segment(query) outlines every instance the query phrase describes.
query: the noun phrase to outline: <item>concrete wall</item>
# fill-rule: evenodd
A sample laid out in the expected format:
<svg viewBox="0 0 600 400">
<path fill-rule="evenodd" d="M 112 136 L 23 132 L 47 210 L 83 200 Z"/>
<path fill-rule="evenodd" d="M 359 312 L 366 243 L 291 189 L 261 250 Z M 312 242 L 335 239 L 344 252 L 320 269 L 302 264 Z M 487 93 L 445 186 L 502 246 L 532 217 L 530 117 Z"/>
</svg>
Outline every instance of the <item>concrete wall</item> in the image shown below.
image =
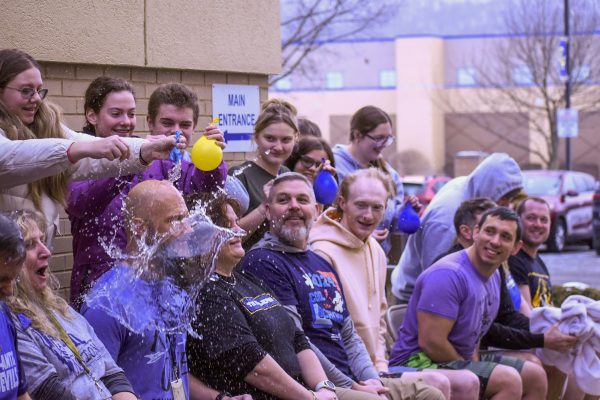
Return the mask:
<svg viewBox="0 0 600 400">
<path fill-rule="evenodd" d="M 0 25 L 2 29 L 0 36 L 0 48 L 22 48 L 39 60 L 84 64 L 105 64 L 170 68 L 211 71 L 224 71 L 265 74 L 275 74 L 281 70 L 281 52 L 279 22 L 279 0 L 248 1 L 244 0 L 181 0 L 173 1 L 151 0 L 24 0 L 20 1 L 4 0 L 0 2 Z"/>
</svg>

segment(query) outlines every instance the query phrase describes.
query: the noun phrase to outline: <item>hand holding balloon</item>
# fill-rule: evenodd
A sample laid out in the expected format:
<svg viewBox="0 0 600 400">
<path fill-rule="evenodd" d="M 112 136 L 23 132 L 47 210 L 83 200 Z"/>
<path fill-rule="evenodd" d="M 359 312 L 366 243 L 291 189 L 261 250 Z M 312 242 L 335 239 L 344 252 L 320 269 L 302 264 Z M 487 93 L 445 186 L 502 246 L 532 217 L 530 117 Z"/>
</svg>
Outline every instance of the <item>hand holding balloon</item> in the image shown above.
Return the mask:
<svg viewBox="0 0 600 400">
<path fill-rule="evenodd" d="M 420 221 L 419 217 L 417 213 L 410 202 L 407 202 L 404 208 L 397 218 L 397 229 L 404 233 L 411 234 L 417 232 L 420 227 Z"/>
<path fill-rule="evenodd" d="M 169 156 L 170 160 L 175 164 L 180 163 L 183 158 L 183 151 L 179 149 L 176 147 L 174 147 Z M 181 134 L 181 131 L 177 130 L 175 133 L 175 137 L 176 143 L 179 143 Z"/>
<path fill-rule="evenodd" d="M 223 135 L 215 124 L 218 123 L 219 119 L 215 118 L 204 132 L 204 134 L 194 145 L 191 152 L 191 157 L 192 161 L 197 168 L 203 171 L 211 171 L 216 169 L 221 163 L 223 158 L 223 154 L 222 150 L 225 146 Z"/>
<path fill-rule="evenodd" d="M 338 184 L 336 180 L 330 171 L 323 169 L 317 175 L 313 184 L 313 188 L 317 202 L 321 204 L 328 205 L 332 204 L 336 197 L 338 189 Z"/>
</svg>

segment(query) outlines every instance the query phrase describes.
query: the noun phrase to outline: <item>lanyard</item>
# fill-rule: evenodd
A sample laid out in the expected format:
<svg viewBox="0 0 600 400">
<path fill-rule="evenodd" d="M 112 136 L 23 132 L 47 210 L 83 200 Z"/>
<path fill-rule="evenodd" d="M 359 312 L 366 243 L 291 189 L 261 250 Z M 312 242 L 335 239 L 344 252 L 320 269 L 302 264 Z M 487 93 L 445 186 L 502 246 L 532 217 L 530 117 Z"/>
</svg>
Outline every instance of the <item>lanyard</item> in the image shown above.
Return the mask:
<svg viewBox="0 0 600 400">
<path fill-rule="evenodd" d="M 79 351 L 67 333 L 58 320 L 51 311 L 45 309 L 46 313 L 51 323 L 52 323 L 59 333 L 61 341 L 69 348 L 84 370 L 86 374 L 94 383 L 97 389 L 102 396 L 106 396 L 105 390 L 102 387 L 96 378 L 93 377 L 90 370 L 84 361 Z M 111 395 L 110 394 L 104 398 L 110 399 Z"/>
<path fill-rule="evenodd" d="M 172 365 L 171 373 L 171 377 L 173 381 L 174 381 L 180 378 L 180 374 L 179 367 L 177 361 L 177 355 L 176 351 L 177 341 L 177 337 L 174 333 L 169 333 L 165 335 L 169 355 L 171 359 L 171 367 Z"/>
</svg>

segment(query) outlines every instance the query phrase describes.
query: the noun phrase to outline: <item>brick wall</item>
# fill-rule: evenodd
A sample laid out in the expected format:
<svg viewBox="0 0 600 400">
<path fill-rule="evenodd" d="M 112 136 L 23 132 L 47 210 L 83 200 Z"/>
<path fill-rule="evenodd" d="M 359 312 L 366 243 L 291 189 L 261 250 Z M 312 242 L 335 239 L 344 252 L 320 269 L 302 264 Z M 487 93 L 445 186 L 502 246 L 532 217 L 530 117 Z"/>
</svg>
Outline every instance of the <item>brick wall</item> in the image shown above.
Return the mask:
<svg viewBox="0 0 600 400">
<path fill-rule="evenodd" d="M 66 125 L 79 132 L 84 124 L 83 108 L 85 91 L 91 81 L 98 76 L 105 75 L 124 78 L 134 86 L 136 92 L 137 110 L 136 134 L 142 136 L 147 135 L 146 115 L 148 100 L 151 94 L 160 84 L 175 82 L 186 84 L 196 92 L 199 99 L 200 115 L 197 127 L 204 127 L 212 121 L 212 84 L 219 83 L 259 85 L 261 102 L 267 100 L 268 80 L 267 75 L 231 73 L 208 71 L 200 71 L 114 66 L 65 64 L 45 62 L 41 66 L 45 85 L 49 90 L 49 100 L 59 105 L 63 110 L 64 116 L 63 120 Z M 54 240 L 53 256 L 50 263 L 53 274 L 58 278 L 61 295 L 68 299 L 70 277 L 73 260 L 72 251 L 72 238 L 70 234 L 70 224 L 66 214 L 61 212 L 60 233 Z M 253 156 L 247 153 L 224 153 L 225 159 L 231 167 Z M 199 138 L 201 134 L 197 133 L 193 136 L 191 145 Z"/>
</svg>

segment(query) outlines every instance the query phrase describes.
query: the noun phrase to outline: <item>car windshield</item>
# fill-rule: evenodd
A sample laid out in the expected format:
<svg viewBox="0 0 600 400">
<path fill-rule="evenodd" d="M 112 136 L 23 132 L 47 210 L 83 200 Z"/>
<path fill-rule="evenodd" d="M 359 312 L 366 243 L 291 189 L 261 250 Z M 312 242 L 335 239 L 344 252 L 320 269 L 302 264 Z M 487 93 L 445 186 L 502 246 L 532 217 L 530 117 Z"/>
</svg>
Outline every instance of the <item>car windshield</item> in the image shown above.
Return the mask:
<svg viewBox="0 0 600 400">
<path fill-rule="evenodd" d="M 524 175 L 524 189 L 526 193 L 530 196 L 554 196 L 559 194 L 560 188 L 560 177 L 556 176 L 549 176 L 539 175 Z"/>
<path fill-rule="evenodd" d="M 424 186 L 423 184 L 413 183 L 403 183 L 404 190 L 404 194 L 408 196 L 415 196 L 422 193 L 423 191 Z"/>
</svg>

